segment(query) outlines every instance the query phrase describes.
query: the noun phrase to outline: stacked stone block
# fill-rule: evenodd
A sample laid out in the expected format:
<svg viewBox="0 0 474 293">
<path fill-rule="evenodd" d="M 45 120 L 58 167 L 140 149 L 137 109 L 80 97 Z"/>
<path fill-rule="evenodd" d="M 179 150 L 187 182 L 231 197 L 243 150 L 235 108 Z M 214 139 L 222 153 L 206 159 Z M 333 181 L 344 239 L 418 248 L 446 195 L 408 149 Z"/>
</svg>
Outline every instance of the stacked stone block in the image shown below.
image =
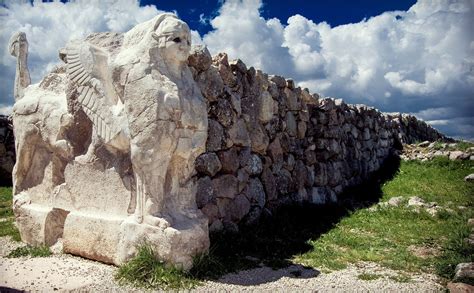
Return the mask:
<svg viewBox="0 0 474 293">
<path fill-rule="evenodd" d="M 196 47 L 190 61 L 194 77 L 208 102 L 209 124 L 209 135 L 207 143 L 207 152 L 199 157 L 196 162 L 198 177 L 197 205 L 209 219 L 211 230 L 237 230 L 239 224 L 252 225 L 264 214 L 270 214 L 276 208 L 284 204 L 308 202 L 322 204 L 334 202 L 346 187 L 360 183 L 380 167 L 393 148 L 398 137 L 399 124 L 375 109 L 362 105 L 347 105 L 342 100 L 322 99 L 316 94 L 310 94 L 308 90 L 295 87 L 294 81 L 278 76 L 270 76 L 252 67 L 248 68 L 241 60 L 229 62 L 226 54 L 219 54 L 212 59 L 206 48 Z"/>
</svg>

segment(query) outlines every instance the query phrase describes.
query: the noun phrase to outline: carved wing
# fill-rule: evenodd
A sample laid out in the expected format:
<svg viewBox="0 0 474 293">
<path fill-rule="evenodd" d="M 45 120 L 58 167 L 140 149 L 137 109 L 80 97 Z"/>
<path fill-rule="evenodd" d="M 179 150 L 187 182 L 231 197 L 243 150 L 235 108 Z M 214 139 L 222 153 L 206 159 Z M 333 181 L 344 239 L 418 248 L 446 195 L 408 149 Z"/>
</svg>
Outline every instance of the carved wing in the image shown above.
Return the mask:
<svg viewBox="0 0 474 293">
<path fill-rule="evenodd" d="M 107 52 L 85 42 L 71 42 L 66 49 L 67 71 L 68 77 L 70 82 L 75 85 L 78 93 L 78 100 L 83 110 L 92 122 L 98 136 L 103 139 L 106 144 L 117 135 L 121 130 L 120 123 L 116 123 L 115 118 L 110 108 L 116 105 L 118 100 L 114 93 L 108 93 L 107 88 L 111 88 L 106 83 L 112 84 L 106 70 L 108 70 L 107 59 Z"/>
</svg>

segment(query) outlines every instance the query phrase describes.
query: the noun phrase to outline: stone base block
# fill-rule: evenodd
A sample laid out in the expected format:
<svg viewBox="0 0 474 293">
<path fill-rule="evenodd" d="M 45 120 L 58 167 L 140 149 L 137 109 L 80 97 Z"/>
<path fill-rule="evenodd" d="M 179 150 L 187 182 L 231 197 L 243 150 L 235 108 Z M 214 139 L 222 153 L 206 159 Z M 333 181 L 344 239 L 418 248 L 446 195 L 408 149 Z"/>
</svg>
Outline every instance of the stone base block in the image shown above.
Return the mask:
<svg viewBox="0 0 474 293">
<path fill-rule="evenodd" d="M 117 244 L 120 238 L 120 226 L 123 220 L 122 218 L 104 217 L 105 215 L 86 214 L 71 212 L 68 216 L 64 225 L 63 244 L 63 252 L 69 253 L 91 259 L 97 260 L 106 263 L 117 264 L 116 258 L 117 252 Z"/>
<path fill-rule="evenodd" d="M 179 227 L 172 227 L 162 228 L 137 223 L 130 219 L 122 223 L 121 228 L 121 238 L 118 247 L 118 255 L 117 264 L 123 263 L 134 255 L 135 255 L 139 246 L 145 243 L 151 244 L 160 259 L 173 264 L 184 269 L 190 269 L 192 266 L 193 256 L 208 251 L 209 247 L 208 227 L 207 220 L 203 218 L 201 221 L 193 221 Z"/>
<path fill-rule="evenodd" d="M 44 245 L 50 246 L 57 242 L 58 238 L 62 237 L 63 232 L 64 222 L 69 212 L 61 209 L 55 208 L 32 204 L 23 205 L 14 210 L 17 215 L 16 220 L 20 232 L 21 238 L 23 241 L 33 246 Z"/>
</svg>

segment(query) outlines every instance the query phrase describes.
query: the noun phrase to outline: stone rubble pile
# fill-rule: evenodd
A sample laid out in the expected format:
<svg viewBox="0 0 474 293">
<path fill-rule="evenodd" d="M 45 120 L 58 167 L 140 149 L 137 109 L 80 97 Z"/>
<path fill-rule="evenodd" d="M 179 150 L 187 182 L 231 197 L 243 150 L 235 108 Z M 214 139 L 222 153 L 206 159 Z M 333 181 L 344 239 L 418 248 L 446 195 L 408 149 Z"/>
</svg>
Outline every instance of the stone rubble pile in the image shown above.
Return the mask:
<svg viewBox="0 0 474 293">
<path fill-rule="evenodd" d="M 4 115 L 0 115 L 0 186 L 7 186 L 11 185 L 12 177 L 12 173 L 15 162 L 15 148 L 12 122 L 10 117 Z"/>
<path fill-rule="evenodd" d="M 474 147 L 470 147 L 463 151 L 458 148 L 458 143 L 449 143 L 435 142 L 426 141 L 416 144 L 407 144 L 403 145 L 403 153 L 400 157 L 404 160 L 418 160 L 425 161 L 430 160 L 436 157 L 447 157 L 451 160 L 474 160 Z"/>
<path fill-rule="evenodd" d="M 259 219 L 262 214 L 271 214 L 274 209 L 284 204 L 307 202 L 318 204 L 334 203 L 345 188 L 360 183 L 380 167 L 389 156 L 401 148 L 402 143 L 415 139 L 446 139 L 440 133 L 412 116 L 397 114 L 384 114 L 374 108 L 363 105 L 349 105 L 338 99 L 322 99 L 316 94 L 310 94 L 308 90 L 295 87 L 293 80 L 267 74 L 246 65 L 239 60 L 229 62 L 226 54 L 222 53 L 212 57 L 205 47 L 196 46 L 188 60 L 195 79 L 208 103 L 209 123 L 207 149 L 196 161 L 196 168 L 198 172 L 197 205 L 209 219 L 210 231 L 229 230 L 237 231 L 239 224 L 250 225 Z"/>
</svg>

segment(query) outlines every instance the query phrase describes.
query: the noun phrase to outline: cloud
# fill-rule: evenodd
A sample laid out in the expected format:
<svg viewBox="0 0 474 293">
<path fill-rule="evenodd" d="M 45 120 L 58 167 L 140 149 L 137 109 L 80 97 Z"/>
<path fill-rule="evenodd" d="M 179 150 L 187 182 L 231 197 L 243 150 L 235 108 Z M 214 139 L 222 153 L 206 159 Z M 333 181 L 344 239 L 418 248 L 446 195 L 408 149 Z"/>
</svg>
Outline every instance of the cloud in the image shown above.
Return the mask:
<svg viewBox="0 0 474 293">
<path fill-rule="evenodd" d="M 13 86 L 15 71 L 15 59 L 8 53 L 7 46 L 10 36 L 17 31 L 22 31 L 26 33 L 29 43 L 29 65 L 32 82 L 37 82 L 59 62 L 58 49 L 64 46 L 69 40 L 84 37 L 91 32 L 112 31 L 124 32 L 136 24 L 150 19 L 160 12 L 155 6 L 140 6 L 138 0 L 118 0 L 92 1 L 78 0 L 66 3 L 56 2 L 43 3 L 39 1 L 29 2 L 31 1 L 6 1 L 0 8 L 0 22 L 2 26 L 0 30 L 0 43 L 3 44 L 0 49 L 0 113 L 4 113 L 13 102 Z"/>
<path fill-rule="evenodd" d="M 301 86 L 326 96 L 342 98 L 351 103 L 365 103 L 389 112 L 399 111 L 415 114 L 426 121 L 432 121 L 441 130 L 452 136 L 472 137 L 474 105 L 474 36 L 471 31 L 474 5 L 471 0 L 420 0 L 407 11 L 388 11 L 360 22 L 332 27 L 324 22 L 316 23 L 302 15 L 294 15 L 285 20 L 274 18 L 267 19 L 261 16 L 262 2 L 258 0 L 229 0 L 222 3 L 218 13 L 208 21 L 214 29 L 202 37 L 196 31 L 192 32 L 193 43 L 205 42 L 212 54 L 227 52 L 231 59 L 240 58 L 249 66 L 259 68 L 270 74 L 279 74 L 295 80 Z M 93 31 L 126 31 L 135 24 L 151 18 L 160 11 L 154 6 L 140 6 L 137 0 L 77 1 L 67 3 L 55 2 L 51 3 L 6 1 L 4 7 L 0 7 L 0 42 L 6 45 L 11 34 L 16 30 L 26 31 L 30 44 L 29 66 L 35 83 L 58 62 L 57 51 L 70 39 L 83 37 Z M 3 46 L 0 51 L 0 112 L 13 103 L 12 94 L 15 61 Z"/>
<path fill-rule="evenodd" d="M 442 0 L 438 1 L 420 0 L 407 11 L 388 11 L 360 22 L 333 27 L 324 22 L 317 23 L 300 15 L 291 16 L 283 25 L 279 19 L 265 19 L 260 15 L 261 1 L 226 1 L 222 6 L 219 15 L 210 21 L 214 30 L 202 37 L 212 53 L 227 52 L 231 58 L 240 58 L 248 65 L 252 65 L 272 74 L 278 74 L 293 78 L 302 86 L 326 96 L 340 97 L 351 103 L 365 103 L 390 112 L 396 111 L 418 113 L 421 119 L 445 121 L 443 129 L 450 135 L 468 135 L 473 126 L 474 100 L 474 36 L 472 32 L 473 4 L 470 0 L 458 1 Z M 436 118 L 430 118 L 427 112 L 437 110 Z"/>
</svg>

